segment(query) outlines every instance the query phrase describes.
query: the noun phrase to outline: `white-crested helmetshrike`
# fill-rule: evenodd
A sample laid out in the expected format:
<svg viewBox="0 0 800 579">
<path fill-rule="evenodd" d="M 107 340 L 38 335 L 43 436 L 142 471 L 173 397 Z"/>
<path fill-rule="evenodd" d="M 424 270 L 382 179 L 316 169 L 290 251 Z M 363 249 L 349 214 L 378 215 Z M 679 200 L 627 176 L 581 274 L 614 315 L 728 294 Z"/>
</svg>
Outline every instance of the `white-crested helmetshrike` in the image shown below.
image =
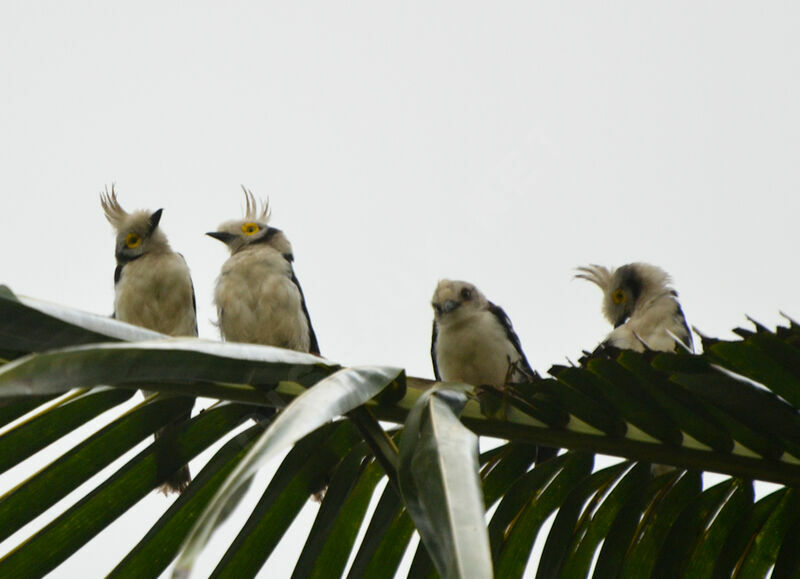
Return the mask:
<svg viewBox="0 0 800 579">
<path fill-rule="evenodd" d="M 280 347 L 319 355 L 319 347 L 309 316 L 302 290 L 293 270 L 293 254 L 291 244 L 282 231 L 268 225 L 270 215 L 268 203 L 263 201 L 260 206 L 250 191 L 243 187 L 246 205 L 244 219 L 224 222 L 216 231 L 206 234 L 227 244 L 231 255 L 223 265 L 216 283 L 215 300 L 221 334 L 226 341 L 252 343 Z"/>
<path fill-rule="evenodd" d="M 477 386 L 489 385 L 501 388 L 507 384 L 528 381 L 535 375 L 528 362 L 509 318 L 501 308 L 491 302 L 471 283 L 444 279 L 438 283 L 431 302 L 434 310 L 434 316 L 431 353 L 435 377 L 439 380 L 462 382 Z"/>
<path fill-rule="evenodd" d="M 444 279 L 438 283 L 431 302 L 434 312 L 431 351 L 434 374 L 437 380 L 463 382 L 477 387 L 490 386 L 501 391 L 507 386 L 531 381 L 537 376 L 531 367 L 521 347 L 520 340 L 504 310 L 490 301 L 471 283 Z M 557 449 L 539 446 L 537 463 L 556 455 Z"/>
<path fill-rule="evenodd" d="M 597 265 L 579 267 L 575 277 L 593 282 L 603 290 L 603 314 L 615 326 L 605 339 L 604 344 L 619 348 L 642 352 L 648 349 L 658 351 L 674 351 L 678 346 L 676 338 L 688 349 L 692 350 L 692 337 L 683 312 L 677 298 L 679 294 L 670 286 L 671 280 L 667 273 L 656 266 L 638 262 L 621 266 L 613 270 Z"/>
<path fill-rule="evenodd" d="M 587 280 L 599 286 L 603 292 L 603 314 L 615 327 L 601 344 L 641 352 L 648 350 L 671 352 L 681 347 L 676 340 L 691 351 L 693 347 L 692 337 L 675 290 L 670 287 L 671 279 L 665 271 L 653 265 L 638 262 L 624 265 L 612 270 L 602 266 L 594 265 L 577 268 L 579 272 L 575 277 Z M 661 475 L 676 468 L 669 465 L 654 464 L 650 467 L 654 475 Z"/>
<path fill-rule="evenodd" d="M 117 265 L 114 275 L 115 288 L 114 317 L 122 321 L 173 336 L 197 336 L 196 307 L 194 291 L 189 269 L 184 258 L 170 247 L 166 236 L 159 226 L 162 209 L 153 212 L 142 210 L 129 213 L 122 208 L 112 184 L 111 192 L 101 193 L 101 204 L 106 217 L 116 231 L 116 242 L 115 253 Z M 164 494 L 183 491 L 191 480 L 189 468 L 185 465 L 162 485 L 161 489 Z M 174 424 L 178 424 L 190 418 L 191 406 L 189 412 L 179 417 Z M 155 434 L 157 439 L 170 427 L 166 427 Z"/>
</svg>

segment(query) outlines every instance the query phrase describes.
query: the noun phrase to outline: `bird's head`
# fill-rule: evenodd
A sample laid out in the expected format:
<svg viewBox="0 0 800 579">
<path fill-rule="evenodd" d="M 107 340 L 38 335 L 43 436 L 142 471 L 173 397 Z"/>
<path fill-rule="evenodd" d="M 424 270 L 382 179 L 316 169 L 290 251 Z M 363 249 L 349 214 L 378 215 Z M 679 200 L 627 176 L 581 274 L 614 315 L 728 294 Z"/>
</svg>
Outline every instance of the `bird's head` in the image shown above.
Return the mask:
<svg viewBox="0 0 800 579">
<path fill-rule="evenodd" d="M 670 282 L 669 277 L 662 269 L 649 264 L 638 262 L 624 265 L 612 270 L 602 266 L 594 265 L 576 268 L 579 273 L 574 277 L 587 280 L 598 285 L 604 293 L 603 306 L 603 314 L 616 328 L 625 323 L 634 313 L 639 304 L 644 303 L 648 297 L 666 289 Z"/>
<path fill-rule="evenodd" d="M 101 205 L 107 219 L 115 229 L 117 233 L 115 255 L 119 261 L 130 261 L 150 252 L 169 250 L 169 245 L 166 237 L 159 225 L 162 213 L 162 209 L 152 212 L 145 210 L 140 210 L 129 213 L 122 208 L 118 201 L 113 184 L 110 192 L 106 191 L 100 194 Z"/>
<path fill-rule="evenodd" d="M 270 212 L 268 201 L 258 202 L 250 191 L 242 186 L 245 198 L 244 219 L 227 221 L 221 224 L 217 231 L 207 233 L 207 235 L 225 243 L 233 254 L 254 244 L 267 244 L 284 255 L 291 256 L 292 252 L 290 243 L 280 230 L 269 226 Z"/>
<path fill-rule="evenodd" d="M 434 317 L 437 323 L 444 324 L 456 323 L 467 319 L 473 314 L 486 308 L 488 302 L 483 294 L 472 284 L 468 282 L 443 279 L 438 283 L 431 302 L 434 312 Z"/>
</svg>

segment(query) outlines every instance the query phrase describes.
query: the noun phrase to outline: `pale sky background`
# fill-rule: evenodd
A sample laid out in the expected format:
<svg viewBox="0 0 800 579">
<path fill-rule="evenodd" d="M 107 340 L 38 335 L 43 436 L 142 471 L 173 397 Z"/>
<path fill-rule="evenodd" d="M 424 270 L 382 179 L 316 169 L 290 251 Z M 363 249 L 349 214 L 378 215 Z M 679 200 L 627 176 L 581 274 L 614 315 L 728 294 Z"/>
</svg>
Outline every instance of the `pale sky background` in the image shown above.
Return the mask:
<svg viewBox="0 0 800 579">
<path fill-rule="evenodd" d="M 648 261 L 671 273 L 690 324 L 722 338 L 748 314 L 771 326 L 780 321 L 779 309 L 800 318 L 796 257 L 800 178 L 800 5 L 792 2 L 673 2 L 658 6 L 637 2 L 382 3 L 136 2 L 5 2 L 0 7 L 0 187 L 4 202 L 0 232 L 0 281 L 19 293 L 99 313 L 113 311 L 113 234 L 100 209 L 97 193 L 113 181 L 125 209 L 164 208 L 161 226 L 192 268 L 202 337 L 217 339 L 212 285 L 228 250 L 203 233 L 241 214 L 240 182 L 271 201 L 274 226 L 283 229 L 295 247 L 296 266 L 323 354 L 340 363 L 400 365 L 413 375 L 431 377 L 429 301 L 438 278 L 469 279 L 510 315 L 532 366 L 542 372 L 595 346 L 610 328 L 600 313 L 600 290 L 572 278 L 576 265 Z M 59 577 L 82 566 L 103 574 L 127 549 L 114 552 L 114 542 L 130 546 L 130 535 L 144 533 L 133 518 L 56 572 Z M 166 502 L 154 493 L 133 511 L 153 521 Z"/>
</svg>

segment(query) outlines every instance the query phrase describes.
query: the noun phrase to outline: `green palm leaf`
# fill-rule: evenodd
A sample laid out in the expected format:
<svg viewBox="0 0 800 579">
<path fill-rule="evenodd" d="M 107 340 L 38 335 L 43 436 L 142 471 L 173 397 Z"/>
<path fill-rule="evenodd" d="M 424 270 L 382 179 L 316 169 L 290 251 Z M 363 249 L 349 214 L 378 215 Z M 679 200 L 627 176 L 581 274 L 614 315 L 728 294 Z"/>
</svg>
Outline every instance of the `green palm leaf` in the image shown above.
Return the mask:
<svg viewBox="0 0 800 579">
<path fill-rule="evenodd" d="M 307 530 L 294 575 L 392 576 L 401 566 L 415 528 L 422 537 L 410 571 L 414 575 L 522 576 L 545 521 L 555 514 L 535 563 L 539 577 L 612 576 L 761 576 L 774 566 L 776 576 L 792 576 L 800 567 L 797 538 L 800 527 L 800 329 L 794 322 L 773 332 L 757 324 L 732 342 L 704 338 L 704 355 L 607 351 L 585 360 L 580 367 L 552 367 L 550 375 L 504 393 L 474 393 L 470 387 L 430 390 L 430 381 L 405 377 L 399 369 L 370 368 L 344 369 L 321 358 L 273 348 L 164 337 L 120 322 L 15 295 L 0 287 L 0 466 L 13 476 L 16 463 L 43 455 L 41 470 L 0 493 L 0 527 L 7 538 L 181 413 L 181 394 L 222 400 L 148 446 L 53 520 L 2 551 L 0 574 L 37 575 L 52 570 L 199 452 L 220 440 L 224 444 L 151 529 L 140 529 L 113 574 L 142 576 L 161 573 L 180 555 L 179 573 L 186 571 L 220 516 L 229 513 L 247 480 L 281 451 L 290 450 L 215 570 L 214 576 L 247 576 L 255 573 L 268 559 L 303 505 L 326 481 L 329 486 L 313 526 Z M 54 457 L 46 447 L 98 416 L 118 407 L 128 409 Z M 532 468 L 537 443 L 569 449 L 559 457 Z M 476 441 L 480 435 L 507 441 L 479 456 Z M 621 457 L 626 461 L 594 469 L 596 452 Z M 134 406 L 128 401 L 136 388 L 161 392 Z M 780 488 L 765 496 L 756 483 L 756 501 L 751 480 L 776 482 Z M 678 468 L 656 478 L 648 463 L 674 465 Z M 712 486 L 703 486 L 703 471 L 725 474 Z M 240 424 L 253 415 L 262 421 L 241 432 Z M 387 422 L 405 426 L 402 431 L 387 431 Z"/>
</svg>

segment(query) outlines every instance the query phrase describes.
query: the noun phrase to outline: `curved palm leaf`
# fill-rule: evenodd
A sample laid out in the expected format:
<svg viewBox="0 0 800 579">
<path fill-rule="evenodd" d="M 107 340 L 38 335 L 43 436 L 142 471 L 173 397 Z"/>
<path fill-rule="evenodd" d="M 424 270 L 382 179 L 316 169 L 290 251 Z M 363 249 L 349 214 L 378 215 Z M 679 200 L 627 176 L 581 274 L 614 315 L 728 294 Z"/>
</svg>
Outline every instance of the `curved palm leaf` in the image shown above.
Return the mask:
<svg viewBox="0 0 800 579">
<path fill-rule="evenodd" d="M 9 536 L 171 419 L 180 401 L 168 394 L 207 396 L 240 404 L 220 404 L 178 427 L 170 439 L 149 446 L 49 524 L 6 552 L 0 561 L 0 573 L 41 574 L 55 567 L 208 444 L 230 439 L 196 477 L 194 482 L 118 565 L 116 574 L 155 574 L 167 568 L 205 509 L 222 509 L 231 478 L 245 479 L 280 447 L 294 444 L 214 575 L 252 574 L 264 563 L 300 508 L 323 481 L 331 481 L 329 490 L 306 540 L 294 574 L 302 576 L 333 569 L 354 576 L 386 576 L 400 569 L 415 525 L 423 536 L 411 573 L 457 574 L 465 545 L 484 575 L 521 576 L 543 522 L 555 512 L 538 563 L 538 577 L 641 575 L 657 570 L 667 576 L 753 576 L 771 569 L 788 577 L 800 568 L 796 537 L 800 524 L 800 414 L 800 329 L 794 322 L 774 332 L 756 324 L 754 331 L 737 330 L 741 340 L 721 341 L 703 337 L 704 355 L 606 351 L 583 361 L 581 367 L 552 367 L 549 377 L 518 386 L 494 400 L 503 411 L 483 414 L 487 399 L 466 388 L 454 410 L 423 379 L 400 379 L 400 370 L 343 370 L 336 379 L 338 366 L 322 359 L 275 349 L 188 339 L 173 340 L 109 319 L 16 296 L 0 287 L 0 425 L 0 464 L 10 468 L 92 418 L 126 402 L 139 387 L 161 392 L 107 424 L 0 497 L 0 525 Z M 488 526 L 486 548 L 445 521 L 454 515 L 450 505 L 469 505 L 470 519 L 497 504 Z M 511 441 L 479 456 L 467 431 L 459 433 L 459 420 L 475 434 Z M 571 449 L 533 468 L 536 443 Z M 263 419 L 273 413 L 267 407 L 280 409 L 276 417 L 234 436 L 231 430 L 254 413 Z M 399 455 L 392 437 L 376 420 L 407 424 Z M 778 490 L 755 501 L 751 478 L 780 484 Z M 616 455 L 628 460 L 593 472 L 593 453 Z M 715 471 L 731 477 L 704 488 L 700 472 Z M 389 480 L 375 509 L 366 508 L 384 474 Z M 658 477 L 651 474 L 650 462 L 679 467 Z M 170 444 L 170 460 L 158 459 L 164 444 Z M 355 540 L 360 527 L 368 529 L 364 540 Z M 268 442 L 282 431 L 283 443 Z"/>
<path fill-rule="evenodd" d="M 408 418 L 400 450 L 399 480 L 403 499 L 429 553 L 443 576 L 490 577 L 493 572 L 488 537 L 484 523 L 484 503 L 479 476 L 477 437 L 460 423 L 457 417 L 466 402 L 465 384 L 463 388 L 434 389 L 425 393 L 418 401 Z"/>
</svg>

